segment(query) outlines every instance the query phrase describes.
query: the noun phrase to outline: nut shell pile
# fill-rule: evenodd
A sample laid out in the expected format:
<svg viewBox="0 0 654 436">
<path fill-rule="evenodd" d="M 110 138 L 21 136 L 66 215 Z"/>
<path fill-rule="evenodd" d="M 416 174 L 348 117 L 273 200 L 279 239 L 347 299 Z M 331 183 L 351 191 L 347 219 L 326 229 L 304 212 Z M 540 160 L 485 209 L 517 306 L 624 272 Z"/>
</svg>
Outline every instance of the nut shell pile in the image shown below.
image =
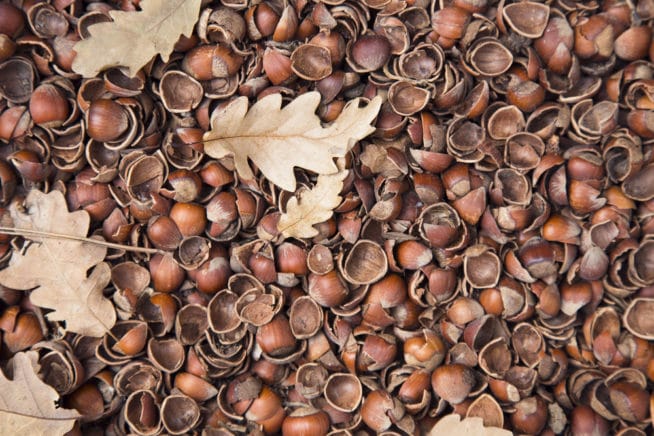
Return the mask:
<svg viewBox="0 0 654 436">
<path fill-rule="evenodd" d="M 33 189 L 63 192 L 70 211 L 85 210 L 91 218 L 90 234 L 115 244 L 155 250 L 110 249 L 111 283 L 103 292 L 114 306 L 119 320 L 102 339 L 75 334 L 30 301 L 30 293 L 0 287 L 0 359 L 3 369 L 16 352 L 38 351 L 39 377 L 61 396 L 61 405 L 81 414 L 70 434 L 337 435 L 425 435 L 446 414 L 483 418 L 484 425 L 532 435 L 652 434 L 654 408 L 654 159 L 654 1 L 492 0 L 204 0 L 192 35 L 180 37 L 167 61 L 158 56 L 132 76 L 125 67 L 109 68 L 93 78 L 83 78 L 72 69 L 76 42 L 91 37 L 93 24 L 110 22 L 110 10 L 138 11 L 143 0 L 0 0 L 0 206 L 3 212 Z M 284 238 L 276 224 L 290 197 L 253 166 L 254 180 L 240 177 L 230 156 L 214 160 L 204 153 L 203 135 L 211 129 L 210 115 L 239 96 L 251 102 L 279 93 L 286 103 L 311 90 L 321 93 L 317 114 L 325 124 L 335 121 L 352 98 L 384 100 L 372 133 L 336 163 L 348 172 L 333 217 L 315 226 L 318 235 L 310 239 Z M 1 269 L 24 239 L 0 233 Z M 297 168 L 294 175 L 300 188 L 315 184 L 316 174 Z"/>
</svg>

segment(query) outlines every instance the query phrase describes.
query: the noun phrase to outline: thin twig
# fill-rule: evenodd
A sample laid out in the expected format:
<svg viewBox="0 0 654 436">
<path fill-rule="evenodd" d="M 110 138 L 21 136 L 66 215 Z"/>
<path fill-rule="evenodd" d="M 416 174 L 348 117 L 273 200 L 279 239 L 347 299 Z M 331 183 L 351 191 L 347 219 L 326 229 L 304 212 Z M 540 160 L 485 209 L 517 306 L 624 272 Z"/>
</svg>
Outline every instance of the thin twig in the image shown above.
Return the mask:
<svg viewBox="0 0 654 436">
<path fill-rule="evenodd" d="M 154 248 L 137 247 L 113 243 L 102 240 L 95 239 L 71 235 L 61 234 L 28 229 L 21 229 L 9 227 L 4 227 L 0 226 L 0 232 L 9 235 L 28 237 L 36 237 L 72 240 L 90 244 L 98 245 L 120 250 L 149 254 L 166 254 L 166 251 Z"/>
</svg>

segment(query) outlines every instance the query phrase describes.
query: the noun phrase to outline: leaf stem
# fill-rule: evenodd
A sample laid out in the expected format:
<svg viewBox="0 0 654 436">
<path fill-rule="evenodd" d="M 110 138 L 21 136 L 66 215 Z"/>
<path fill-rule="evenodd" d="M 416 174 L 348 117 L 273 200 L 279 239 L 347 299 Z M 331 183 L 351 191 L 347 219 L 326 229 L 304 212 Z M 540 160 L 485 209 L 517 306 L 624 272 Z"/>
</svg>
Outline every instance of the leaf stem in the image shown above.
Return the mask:
<svg viewBox="0 0 654 436">
<path fill-rule="evenodd" d="M 14 236 L 33 237 L 37 237 L 72 240 L 90 244 L 104 246 L 108 248 L 148 254 L 166 254 L 166 251 L 154 248 L 137 247 L 109 242 L 102 240 L 77 236 L 26 229 L 21 229 L 10 227 L 6 227 L 0 226 L 0 233 Z"/>
</svg>

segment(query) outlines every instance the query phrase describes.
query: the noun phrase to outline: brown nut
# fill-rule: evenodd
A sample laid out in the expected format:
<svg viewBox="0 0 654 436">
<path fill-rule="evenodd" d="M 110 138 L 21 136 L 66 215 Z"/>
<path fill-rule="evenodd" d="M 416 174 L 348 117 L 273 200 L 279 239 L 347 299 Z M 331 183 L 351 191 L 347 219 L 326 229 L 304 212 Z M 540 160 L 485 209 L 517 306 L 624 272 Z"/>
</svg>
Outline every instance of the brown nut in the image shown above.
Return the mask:
<svg viewBox="0 0 654 436">
<path fill-rule="evenodd" d="M 180 372 L 175 377 L 174 386 L 182 392 L 197 401 L 202 402 L 207 400 L 217 395 L 217 389 L 209 382 L 193 374 L 186 372 Z"/>
<path fill-rule="evenodd" d="M 575 27 L 575 38 L 574 51 L 581 59 L 604 60 L 608 59 L 613 52 L 614 33 L 613 28 L 605 17 L 599 14 L 581 18 Z"/>
<path fill-rule="evenodd" d="M 70 109 L 68 101 L 57 87 L 51 84 L 42 84 L 34 90 L 31 97 L 29 108 L 33 121 L 37 124 L 47 128 L 58 127 L 62 125 L 67 119 L 70 113 Z"/>
<path fill-rule="evenodd" d="M 284 420 L 282 426 L 282 434 L 290 436 L 311 435 L 326 435 L 330 427 L 329 417 L 326 412 L 310 407 L 301 407 L 290 413 Z"/>
<path fill-rule="evenodd" d="M 303 248 L 289 242 L 284 242 L 276 248 L 275 256 L 278 270 L 283 273 L 291 273 L 302 277 L 308 273 L 307 260 L 308 252 Z"/>
<path fill-rule="evenodd" d="M 0 63 L 7 59 L 11 57 L 15 52 L 17 46 L 15 42 L 11 38 L 5 34 L 0 33 Z"/>
<path fill-rule="evenodd" d="M 291 68 L 291 59 L 280 51 L 273 48 L 267 48 L 263 55 L 263 68 L 268 78 L 273 85 L 284 85 L 291 81 L 293 77 L 293 72 Z"/>
<path fill-rule="evenodd" d="M 147 237 L 154 246 L 163 250 L 172 251 L 176 249 L 183 238 L 183 237 L 174 221 L 169 216 L 156 216 L 149 220 L 147 228 Z"/>
<path fill-rule="evenodd" d="M 159 292 L 172 292 L 176 290 L 180 287 L 186 276 L 185 271 L 173 257 L 172 255 L 155 254 L 151 259 L 149 263 L 149 268 L 152 279 L 154 289 Z"/>
<path fill-rule="evenodd" d="M 397 246 L 396 257 L 400 266 L 406 269 L 417 270 L 431 262 L 433 257 L 432 251 L 426 246 L 418 241 L 410 240 L 402 242 Z"/>
<path fill-rule="evenodd" d="M 99 418 L 104 410 L 104 400 L 100 391 L 94 383 L 89 381 L 81 386 L 66 398 L 65 403 L 67 408 L 75 408 L 79 413 L 83 415 L 85 420 L 93 420 Z"/>
<path fill-rule="evenodd" d="M 403 303 L 407 297 L 407 284 L 401 276 L 396 274 L 387 274 L 384 278 L 373 284 L 370 288 L 366 297 L 365 304 L 378 304 L 385 308 L 391 308 Z"/>
<path fill-rule="evenodd" d="M 335 269 L 322 275 L 311 273 L 308 278 L 308 293 L 317 303 L 324 307 L 333 307 L 342 303 L 348 295 L 349 291 L 340 275 Z"/>
<path fill-rule="evenodd" d="M 631 27 L 619 36 L 616 38 L 614 45 L 615 54 L 620 58 L 628 61 L 632 61 L 646 57 L 651 43 L 652 35 L 652 29 L 648 26 L 639 26 L 635 27 Z"/>
<path fill-rule="evenodd" d="M 272 36 L 273 41 L 280 42 L 290 41 L 294 36 L 298 28 L 298 18 L 296 10 L 292 5 L 286 5 L 283 10 Z"/>
<path fill-rule="evenodd" d="M 510 84 L 507 90 L 507 103 L 514 105 L 524 112 L 531 112 L 541 106 L 545 98 L 545 90 L 540 84 L 530 81 L 520 81 L 511 86 Z"/>
<path fill-rule="evenodd" d="M 384 66 L 390 57 L 391 46 L 389 42 L 385 37 L 378 35 L 364 35 L 357 39 L 354 43 L 351 49 L 351 56 L 347 58 L 351 65 L 356 65 L 355 71 L 360 73 L 374 71 Z"/>
<path fill-rule="evenodd" d="M 397 340 L 395 336 L 384 334 L 368 334 L 364 342 L 357 360 L 357 369 L 360 371 L 376 371 L 388 367 L 395 360 L 397 353 Z"/>
<path fill-rule="evenodd" d="M 336 120 L 341 113 L 346 104 L 344 100 L 339 99 L 331 102 L 319 108 L 318 114 L 322 121 L 328 123 Z"/>
<path fill-rule="evenodd" d="M 584 405 L 578 405 L 572 410 L 571 429 L 574 434 L 583 435 L 608 434 L 609 430 L 609 426 L 607 421 L 593 410 L 591 407 Z"/>
<path fill-rule="evenodd" d="M 422 334 L 408 339 L 404 343 L 404 359 L 407 364 L 415 366 L 423 367 L 430 370 L 439 365 L 445 357 L 446 351 L 446 347 L 443 341 L 434 331 L 424 329 Z"/>
<path fill-rule="evenodd" d="M 547 423 L 548 415 L 548 410 L 544 401 L 538 396 L 534 396 L 523 399 L 515 405 L 515 411 L 511 416 L 511 420 L 514 430 L 524 433 L 531 434 L 539 434 Z"/>
<path fill-rule="evenodd" d="M 111 330 L 123 330 L 123 334 L 119 338 L 112 346 L 112 350 L 116 352 L 121 353 L 127 356 L 134 356 L 144 350 L 147 341 L 148 331 L 147 323 L 138 321 L 134 322 L 127 321 L 122 324 L 118 324 Z M 118 334 L 115 331 L 114 334 Z"/>
<path fill-rule="evenodd" d="M 612 384 L 609 388 L 609 394 L 612 402 L 620 418 L 630 422 L 643 422 L 648 417 L 649 409 L 649 395 L 648 391 L 642 388 L 639 384 L 627 381 L 619 381 Z"/>
<path fill-rule="evenodd" d="M 551 16 L 542 36 L 534 42 L 534 46 L 539 56 L 553 73 L 566 75 L 572 63 L 572 56 L 570 52 L 574 45 L 574 32 L 565 16 L 561 14 Z"/>
<path fill-rule="evenodd" d="M 12 354 L 26 349 L 37 343 L 43 339 L 43 334 L 38 320 L 35 314 L 31 312 L 24 312 L 18 314 L 14 321 L 11 329 L 4 329 L 3 342 L 6 347 Z M 16 308 L 16 313 L 18 313 L 18 307 L 12 306 Z M 5 310 L 5 313 L 11 309 L 11 307 Z M 6 316 L 3 313 L 3 318 Z"/>
<path fill-rule="evenodd" d="M 31 117 L 29 112 L 25 106 L 15 106 L 4 110 L 0 116 L 0 140 L 7 141 L 15 137 L 23 135 L 28 127 L 31 125 Z"/>
<path fill-rule="evenodd" d="M 322 46 L 328 49 L 331 57 L 331 61 L 333 65 L 338 65 L 343 59 L 345 55 L 345 42 L 343 36 L 339 32 L 322 31 L 313 36 L 309 41 L 309 43 Z"/>
<path fill-rule="evenodd" d="M 542 230 L 541 228 L 543 238 L 548 241 L 559 242 L 578 245 L 580 241 L 581 228 L 573 220 L 561 215 L 552 215 L 543 225 Z"/>
<path fill-rule="evenodd" d="M 221 45 L 203 45 L 195 48 L 186 53 L 182 63 L 182 69 L 196 80 L 203 81 L 210 80 L 216 78 L 227 78 L 234 75 L 240 68 L 244 60 L 242 56 L 234 52 L 228 47 Z"/>
<path fill-rule="evenodd" d="M 382 432 L 390 428 L 394 421 L 399 420 L 404 413 L 403 408 L 396 409 L 394 400 L 388 392 L 383 390 L 376 390 L 369 393 L 364 401 L 360 412 L 364 423 L 373 431 Z"/>
<path fill-rule="evenodd" d="M 196 269 L 189 271 L 189 276 L 195 283 L 198 290 L 206 294 L 213 294 L 225 288 L 232 273 L 225 248 L 215 243 L 211 248 L 209 258 Z"/>
<path fill-rule="evenodd" d="M 20 9 L 8 2 L 0 3 L 0 34 L 5 34 L 13 38 L 19 35 L 23 30 L 25 22 L 25 18 Z"/>
<path fill-rule="evenodd" d="M 432 21 L 432 25 L 434 30 L 439 36 L 453 40 L 458 39 L 462 37 L 469 22 L 470 16 L 469 12 L 460 8 L 451 6 L 447 6 L 438 10 L 433 14 Z"/>
<path fill-rule="evenodd" d="M 263 4 L 254 5 L 249 8 L 244 17 L 248 26 L 247 25 L 248 34 L 252 40 L 257 40 L 266 37 L 271 36 L 274 32 L 280 17 L 267 3 L 261 3 Z"/>
<path fill-rule="evenodd" d="M 281 400 L 278 395 L 267 386 L 263 385 L 258 395 L 250 405 L 245 415 L 246 419 L 261 423 L 262 422 L 274 417 L 278 414 L 280 409 L 282 409 L 281 404 Z M 281 427 L 281 420 L 279 424 Z"/>
<path fill-rule="evenodd" d="M 468 396 L 476 384 L 476 379 L 474 371 L 466 366 L 459 364 L 450 364 L 440 366 L 434 370 L 431 380 L 433 389 L 435 393 L 449 403 L 454 405 L 463 402 Z"/>
<path fill-rule="evenodd" d="M 273 320 L 257 329 L 256 340 L 263 351 L 267 354 L 274 357 L 283 356 L 294 350 L 297 344 L 297 341 L 292 332 L 288 318 L 280 314 L 273 318 Z"/>
<path fill-rule="evenodd" d="M 399 389 L 398 394 L 398 398 L 405 403 L 414 403 L 420 401 L 423 396 L 429 390 L 430 382 L 430 372 L 423 369 L 419 369 L 412 372 Z"/>
<path fill-rule="evenodd" d="M 100 99 L 92 102 L 86 114 L 87 133 L 98 142 L 109 142 L 117 139 L 126 132 L 129 126 L 128 116 L 123 106 L 113 100 L 105 99 Z"/>
<path fill-rule="evenodd" d="M 500 291 L 496 288 L 490 288 L 482 290 L 479 295 L 479 302 L 483 307 L 485 312 L 492 315 L 499 316 L 503 313 L 504 309 L 504 305 L 502 299 L 502 295 Z"/>
<path fill-rule="evenodd" d="M 175 223 L 180 232 L 184 237 L 195 236 L 199 235 L 203 233 L 207 222 L 206 215 L 206 211 L 203 206 L 193 203 L 175 203 L 170 211 L 169 216 Z"/>
<path fill-rule="evenodd" d="M 254 276 L 263 283 L 266 284 L 274 283 L 277 278 L 277 273 L 274 260 L 268 254 L 261 252 L 257 252 L 250 256 L 248 260 L 248 266 Z"/>
<path fill-rule="evenodd" d="M 451 305 L 447 312 L 448 319 L 458 326 L 463 326 L 472 321 L 481 318 L 484 314 L 484 310 L 481 304 L 473 299 L 465 297 L 458 297 Z"/>
</svg>

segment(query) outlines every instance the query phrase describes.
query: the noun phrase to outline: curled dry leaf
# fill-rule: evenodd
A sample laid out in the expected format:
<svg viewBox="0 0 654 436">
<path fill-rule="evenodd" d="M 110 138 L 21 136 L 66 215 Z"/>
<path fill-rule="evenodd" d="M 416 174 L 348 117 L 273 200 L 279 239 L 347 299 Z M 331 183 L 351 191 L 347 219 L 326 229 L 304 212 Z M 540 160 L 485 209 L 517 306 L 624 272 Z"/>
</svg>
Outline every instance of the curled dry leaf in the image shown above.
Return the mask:
<svg viewBox="0 0 654 436">
<path fill-rule="evenodd" d="M 113 304 L 101 294 L 111 279 L 110 267 L 102 262 L 106 254 L 105 247 L 78 240 L 56 238 L 57 234 L 85 239 L 91 219 L 86 211 L 69 212 L 63 195 L 58 190 L 46 194 L 32 189 L 22 205 L 14 202 L 9 209 L 14 227 L 25 231 L 27 240 L 23 250 L 14 250 L 7 268 L 0 271 L 0 284 L 13 289 L 26 290 L 35 288 L 30 295 L 30 301 L 37 306 L 53 309 L 47 316 L 52 320 L 66 320 L 66 330 L 89 336 L 100 337 L 114 325 L 116 318 Z M 87 277 L 88 269 L 95 266 L 94 271 Z M 37 231 L 40 235 L 30 235 L 28 231 Z"/>
<path fill-rule="evenodd" d="M 385 145 L 372 143 L 366 145 L 364 150 L 360 155 L 360 159 L 361 163 L 369 168 L 375 174 L 380 174 L 384 177 L 389 178 L 400 177 L 407 173 L 406 165 L 402 165 L 402 162 L 397 162 L 394 158 L 398 155 L 403 156 L 397 149 L 392 149 Z"/>
<path fill-rule="evenodd" d="M 339 194 L 343 186 L 343 180 L 347 174 L 347 170 L 331 175 L 319 175 L 315 186 L 310 190 L 298 193 L 287 201 L 286 212 L 281 215 L 277 226 L 279 231 L 286 237 L 309 238 L 316 236 L 319 232 L 312 225 L 323 222 L 331 217 L 334 209 L 340 204 L 341 200 Z"/>
<path fill-rule="evenodd" d="M 141 11 L 135 12 L 113 11 L 109 12 L 114 21 L 98 23 L 89 27 L 90 37 L 77 43 L 73 48 L 77 53 L 72 66 L 74 71 L 86 77 L 93 77 L 106 68 L 117 66 L 126 66 L 132 77 L 157 54 L 166 62 L 181 34 L 189 37 L 198 18 L 201 0 L 144 0 L 140 2 Z"/>
<path fill-rule="evenodd" d="M 338 170 L 332 158 L 344 156 L 356 142 L 372 133 L 375 129 L 371 124 L 376 117 L 381 105 L 381 97 L 376 97 L 364 107 L 359 108 L 360 98 L 348 102 L 337 119 L 325 128 L 315 112 L 321 98 L 319 92 L 308 92 L 299 96 L 281 109 L 282 97 L 278 92 L 263 98 L 248 110 L 248 98 L 240 97 L 224 108 L 213 112 L 211 120 L 211 130 L 204 135 L 205 151 L 209 156 L 219 159 L 229 155 L 233 156 L 235 168 L 243 179 L 253 179 L 254 175 L 248 164 L 248 158 L 257 166 L 268 180 L 287 191 L 295 191 L 296 183 L 293 168 L 299 167 L 321 174 L 335 174 Z"/>
<path fill-rule="evenodd" d="M 441 435 L 456 436 L 512 436 L 512 432 L 496 427 L 484 427 L 482 418 L 478 417 L 469 417 L 461 420 L 459 414 L 451 414 L 445 416 L 439 420 L 435 426 L 428 432 L 428 436 L 437 436 Z"/>
<path fill-rule="evenodd" d="M 76 419 L 81 417 L 76 410 L 65 409 L 56 407 L 59 396 L 55 389 L 42 381 L 37 374 L 38 368 L 35 368 L 38 355 L 36 351 L 17 353 L 13 359 L 13 376 L 10 381 L 0 370 L 0 426 L 3 434 L 11 434 L 15 436 L 29 435 L 30 436 L 64 434 L 72 429 Z"/>
</svg>

